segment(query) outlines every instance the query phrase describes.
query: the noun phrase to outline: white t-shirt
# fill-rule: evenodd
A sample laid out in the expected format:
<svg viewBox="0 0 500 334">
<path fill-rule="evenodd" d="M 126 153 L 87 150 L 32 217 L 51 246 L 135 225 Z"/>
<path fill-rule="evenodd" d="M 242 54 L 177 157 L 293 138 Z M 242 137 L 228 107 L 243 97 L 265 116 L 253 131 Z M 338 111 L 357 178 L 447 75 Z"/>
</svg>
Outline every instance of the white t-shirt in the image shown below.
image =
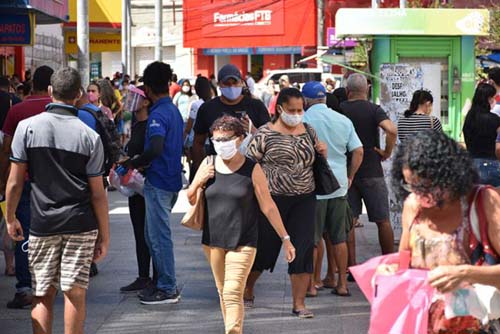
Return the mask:
<svg viewBox="0 0 500 334">
<path fill-rule="evenodd" d="M 500 116 L 500 103 L 497 103 L 493 108 L 491 111 L 493 113 L 498 114 L 496 115 Z"/>
<path fill-rule="evenodd" d="M 200 99 L 191 103 L 191 105 L 189 113 L 189 118 L 195 120 L 196 120 L 198 111 L 200 107 L 204 102 L 202 99 Z"/>
</svg>

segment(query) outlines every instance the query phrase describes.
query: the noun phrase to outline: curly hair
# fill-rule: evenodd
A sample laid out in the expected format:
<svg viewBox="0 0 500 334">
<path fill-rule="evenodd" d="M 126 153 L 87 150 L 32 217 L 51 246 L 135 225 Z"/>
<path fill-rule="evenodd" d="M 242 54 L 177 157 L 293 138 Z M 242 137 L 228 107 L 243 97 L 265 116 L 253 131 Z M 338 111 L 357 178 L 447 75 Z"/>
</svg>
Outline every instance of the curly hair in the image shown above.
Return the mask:
<svg viewBox="0 0 500 334">
<path fill-rule="evenodd" d="M 439 206 L 443 206 L 446 193 L 450 200 L 456 200 L 468 194 L 472 187 L 478 180 L 478 175 L 466 150 L 442 132 L 428 129 L 420 132 L 406 141 L 397 151 L 392 168 L 392 186 L 398 198 L 402 201 L 408 196 L 408 192 L 403 188 L 404 179 L 403 174 L 403 168 L 407 168 L 420 180 L 415 184 L 411 185 L 414 192 L 418 194 L 431 194 Z"/>
<path fill-rule="evenodd" d="M 232 116 L 226 115 L 215 120 L 210 129 L 211 134 L 212 133 L 217 130 L 220 131 L 230 131 L 234 132 L 234 135 L 238 137 L 242 136 L 246 133 L 241 121 L 237 118 Z"/>
</svg>

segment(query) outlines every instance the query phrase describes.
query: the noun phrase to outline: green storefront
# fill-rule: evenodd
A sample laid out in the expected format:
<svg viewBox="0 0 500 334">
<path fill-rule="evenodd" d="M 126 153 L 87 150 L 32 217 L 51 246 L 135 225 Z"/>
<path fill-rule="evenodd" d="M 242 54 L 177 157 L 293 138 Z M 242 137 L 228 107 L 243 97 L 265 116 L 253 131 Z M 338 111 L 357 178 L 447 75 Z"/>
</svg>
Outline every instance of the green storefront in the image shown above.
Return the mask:
<svg viewBox="0 0 500 334">
<path fill-rule="evenodd" d="M 373 39 L 370 57 L 370 70 L 375 78 L 379 78 L 379 69 L 382 64 L 390 63 L 424 64 L 430 69 L 427 80 L 436 88 L 433 92 L 435 105 L 438 104 L 436 113 L 440 118 L 446 133 L 456 139 L 460 138 L 462 123 L 462 109 L 467 100 L 472 98 L 475 86 L 475 59 L 474 44 L 475 36 L 487 36 L 489 29 L 489 11 L 480 9 L 353 9 L 343 8 L 336 13 L 336 31 L 339 36 L 367 37 Z M 380 81 L 376 79 L 373 82 L 373 96 L 380 97 Z"/>
</svg>

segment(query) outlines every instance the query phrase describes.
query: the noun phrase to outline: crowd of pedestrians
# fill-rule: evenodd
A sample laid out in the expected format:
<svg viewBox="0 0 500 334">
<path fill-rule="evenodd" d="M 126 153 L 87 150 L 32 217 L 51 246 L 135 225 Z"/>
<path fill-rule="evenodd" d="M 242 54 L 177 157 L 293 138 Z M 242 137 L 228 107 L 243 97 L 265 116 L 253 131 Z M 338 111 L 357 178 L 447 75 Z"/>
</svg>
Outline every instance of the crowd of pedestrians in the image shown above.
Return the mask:
<svg viewBox="0 0 500 334">
<path fill-rule="evenodd" d="M 134 234 L 138 276 L 119 291 L 137 292 L 140 303 L 148 305 L 179 303 L 181 297 L 176 276 L 171 212 L 183 187 L 191 204 L 195 204 L 202 189 L 206 213 L 201 242 L 216 284 L 226 333 L 243 333 L 244 307 L 260 307 L 257 285 L 263 271 L 273 271 L 282 248 L 287 262 L 292 296 L 291 314 L 301 319 L 314 318 L 305 301 L 328 287 L 335 296 L 350 297 L 348 267 L 356 264 L 355 233 L 364 204 L 370 222 L 376 223 L 381 254 L 394 253 L 394 236 L 389 216 L 388 188 L 381 163 L 395 154 L 392 186 L 403 204 L 403 232 L 399 250 L 411 250 L 411 267 L 433 270 L 430 282 L 443 292 L 455 288 L 445 281 L 459 275 L 450 266 L 466 265 L 472 261 L 460 242 L 467 241 L 464 212 L 475 182 L 500 186 L 500 116 L 495 114 L 497 94 L 500 90 L 500 71 L 490 71 L 490 82 L 478 85 L 462 129 L 467 151 L 445 135 L 439 119 L 432 115 L 433 95 L 427 90 L 415 90 L 408 110 L 402 112 L 396 125 L 381 107 L 369 101 L 369 84 L 364 74 L 352 73 L 337 90 L 334 82 L 308 82 L 300 90 L 292 86 L 286 76 L 279 78 L 279 91 L 271 80 L 262 100 L 253 96 L 255 82 L 250 74 L 243 78 L 240 69 L 230 63 L 221 68 L 215 78 L 198 77 L 194 85 L 187 79 L 179 81 L 169 64 L 154 62 L 148 65 L 138 82 L 118 73 L 112 78 L 82 83 L 77 71 L 67 67 L 55 71 L 47 66 L 38 67 L 30 80 L 31 93 L 18 96 L 10 89 L 10 81 L 0 77 L 0 117 L 2 132 L 2 149 L 0 153 L 0 194 L 6 194 L 7 203 L 0 226 L 6 260 L 6 275 L 16 275 L 15 295 L 6 307 L 23 308 L 32 305 L 33 332 L 50 332 L 54 299 L 59 287 L 65 298 L 65 327 L 68 332 L 82 333 L 85 319 L 85 299 L 90 277 L 98 273 L 96 263 L 106 255 L 110 240 L 108 214 L 109 175 L 136 171 L 145 178 L 143 190 L 127 198 Z M 317 154 L 324 156 L 340 187 L 332 194 L 317 195 L 314 168 Z M 432 333 L 446 329 L 442 304 L 436 303 L 430 310 Z M 488 220 L 496 219 L 499 204 L 496 191 L 487 190 Z M 460 276 L 461 280 L 473 279 L 491 283 L 497 269 Z M 469 319 L 461 319 L 462 330 L 479 331 L 482 325 Z M 326 278 L 320 279 L 325 248 L 328 266 Z M 498 237 L 492 234 L 490 240 L 496 250 Z M 444 262 L 438 254 L 444 252 L 449 255 Z M 379 143 L 382 131 L 386 143 Z M 185 172 L 191 177 L 183 182 Z M 7 233 L 16 243 L 9 243 Z"/>
</svg>

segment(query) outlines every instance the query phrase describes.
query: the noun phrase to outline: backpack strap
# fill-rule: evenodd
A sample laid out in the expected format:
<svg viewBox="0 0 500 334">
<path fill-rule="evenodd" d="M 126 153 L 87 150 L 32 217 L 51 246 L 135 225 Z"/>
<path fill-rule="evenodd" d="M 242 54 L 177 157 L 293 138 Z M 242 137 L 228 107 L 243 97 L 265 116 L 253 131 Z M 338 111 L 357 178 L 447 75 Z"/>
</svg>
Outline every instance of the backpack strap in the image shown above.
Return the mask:
<svg viewBox="0 0 500 334">
<path fill-rule="evenodd" d="M 88 107 L 83 107 L 79 109 L 82 110 L 89 112 L 97 121 L 98 119 L 97 111 Z M 100 109 L 99 110 L 100 112 Z"/>
</svg>

